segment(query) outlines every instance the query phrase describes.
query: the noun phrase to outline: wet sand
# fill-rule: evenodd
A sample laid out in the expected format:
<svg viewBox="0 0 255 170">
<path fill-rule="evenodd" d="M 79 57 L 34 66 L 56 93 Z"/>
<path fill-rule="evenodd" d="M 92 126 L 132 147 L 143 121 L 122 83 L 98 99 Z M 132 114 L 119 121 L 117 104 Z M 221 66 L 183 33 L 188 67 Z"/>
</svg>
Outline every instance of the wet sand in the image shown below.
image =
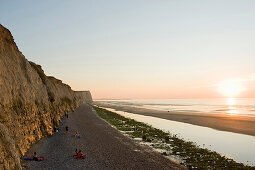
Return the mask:
<svg viewBox="0 0 255 170">
<path fill-rule="evenodd" d="M 97 170 L 107 169 L 111 170 L 118 169 L 186 169 L 186 168 L 171 161 L 159 153 L 154 151 L 149 147 L 140 145 L 133 140 L 125 136 L 106 122 L 97 116 L 90 106 L 84 104 L 74 111 L 76 112 L 70 114 L 68 119 L 65 118 L 58 133 L 50 137 L 42 139 L 39 143 L 33 145 L 26 154 L 25 157 L 31 155 L 35 151 L 39 154 L 37 155 L 46 157 L 46 160 L 38 162 L 34 161 L 22 161 L 26 169 L 63 169 L 67 170 L 72 169 L 87 169 L 92 170 L 99 169 Z M 81 150 L 86 155 L 86 159 L 82 160 L 78 160 L 73 158 L 74 153 L 76 148 Z M 74 135 L 77 130 L 80 133 L 81 137 L 80 139 L 75 138 Z M 65 127 L 69 126 L 69 132 L 65 134 Z"/>
<path fill-rule="evenodd" d="M 155 117 L 176 121 L 202 126 L 212 128 L 217 130 L 233 132 L 238 133 L 255 136 L 255 118 L 251 117 L 239 116 L 228 115 L 212 114 L 205 114 L 201 115 L 201 113 L 183 112 L 177 112 L 169 111 L 171 112 L 140 108 L 129 106 L 123 106 L 110 104 L 106 103 L 94 102 L 94 104 L 95 104 L 102 107 L 106 107 L 118 110 L 119 111 L 123 111 L 142 115 Z"/>
</svg>

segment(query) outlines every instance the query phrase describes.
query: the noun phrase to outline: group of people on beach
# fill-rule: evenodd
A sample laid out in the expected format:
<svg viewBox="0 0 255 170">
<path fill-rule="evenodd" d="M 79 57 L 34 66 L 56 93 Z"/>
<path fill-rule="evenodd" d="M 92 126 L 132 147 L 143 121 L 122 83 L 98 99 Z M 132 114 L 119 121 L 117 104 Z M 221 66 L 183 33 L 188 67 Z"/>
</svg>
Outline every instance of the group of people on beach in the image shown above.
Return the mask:
<svg viewBox="0 0 255 170">
<path fill-rule="evenodd" d="M 75 138 L 80 138 L 80 136 L 77 130 L 74 135 Z M 68 133 L 69 127 L 67 125 L 65 128 L 66 131 L 64 132 Z"/>
<path fill-rule="evenodd" d="M 73 158 L 78 159 L 85 159 L 86 156 L 85 156 L 80 149 L 79 152 L 76 148 L 75 153 L 75 155 L 73 155 Z M 39 157 L 37 154 L 37 152 L 34 152 L 34 155 L 28 159 L 25 160 L 28 160 L 41 161 L 45 159 L 44 157 Z M 75 138 L 80 138 L 80 136 L 77 130 L 74 135 Z M 65 133 L 67 134 L 69 130 L 69 128 L 67 125 L 65 128 Z M 53 129 L 54 134 L 58 132 L 58 130 L 55 126 Z M 64 117 L 65 116 L 67 118 L 68 118 L 68 114 L 65 113 Z"/>
<path fill-rule="evenodd" d="M 75 155 L 73 155 L 73 158 L 78 159 L 85 159 L 85 156 L 80 149 L 79 152 L 76 148 L 75 152 Z M 77 130 L 74 135 L 75 138 L 80 138 L 80 136 Z M 68 133 L 69 127 L 67 126 L 65 127 L 66 133 Z M 68 119 L 68 115 L 67 113 L 67 117 Z"/>
</svg>

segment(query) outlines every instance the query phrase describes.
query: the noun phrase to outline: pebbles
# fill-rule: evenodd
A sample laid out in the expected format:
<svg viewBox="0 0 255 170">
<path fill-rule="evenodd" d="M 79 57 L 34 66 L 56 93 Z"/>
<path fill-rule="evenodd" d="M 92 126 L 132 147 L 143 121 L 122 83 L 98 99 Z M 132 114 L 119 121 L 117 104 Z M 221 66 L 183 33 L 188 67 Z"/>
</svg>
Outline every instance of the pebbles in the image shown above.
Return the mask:
<svg viewBox="0 0 255 170">
<path fill-rule="evenodd" d="M 34 169 L 38 170 L 43 169 L 63 169 L 67 170 L 76 169 L 101 169 L 99 170 L 108 169 L 184 169 L 186 168 L 173 162 L 158 153 L 154 152 L 151 148 L 145 146 L 141 146 L 129 138 L 123 135 L 117 130 L 113 128 L 107 123 L 101 119 L 92 111 L 90 106 L 84 104 L 77 109 L 74 113 L 69 114 L 69 119 L 65 119 L 62 124 L 59 132 L 53 136 L 43 139 L 38 143 L 33 145 L 26 154 L 27 156 L 32 154 L 35 150 L 41 156 L 45 156 L 46 160 L 40 162 L 30 161 L 22 162 L 28 169 Z M 81 160 L 73 159 L 74 152 L 76 148 L 81 150 L 86 156 L 86 160 Z M 78 139 L 73 136 L 77 130 L 82 137 Z M 65 126 L 69 126 L 69 132 L 65 134 Z"/>
</svg>

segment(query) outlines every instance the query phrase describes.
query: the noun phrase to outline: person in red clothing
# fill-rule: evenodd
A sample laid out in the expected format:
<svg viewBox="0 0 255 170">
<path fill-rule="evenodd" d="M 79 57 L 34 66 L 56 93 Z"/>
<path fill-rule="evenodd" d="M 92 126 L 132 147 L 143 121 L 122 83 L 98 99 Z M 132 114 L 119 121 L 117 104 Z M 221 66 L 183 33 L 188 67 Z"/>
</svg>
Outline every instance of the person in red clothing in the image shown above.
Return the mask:
<svg viewBox="0 0 255 170">
<path fill-rule="evenodd" d="M 76 159 L 85 159 L 85 156 L 81 151 L 80 149 L 78 153 L 76 148 L 76 152 L 75 150 L 76 154 L 77 155 L 72 156 Z"/>
</svg>

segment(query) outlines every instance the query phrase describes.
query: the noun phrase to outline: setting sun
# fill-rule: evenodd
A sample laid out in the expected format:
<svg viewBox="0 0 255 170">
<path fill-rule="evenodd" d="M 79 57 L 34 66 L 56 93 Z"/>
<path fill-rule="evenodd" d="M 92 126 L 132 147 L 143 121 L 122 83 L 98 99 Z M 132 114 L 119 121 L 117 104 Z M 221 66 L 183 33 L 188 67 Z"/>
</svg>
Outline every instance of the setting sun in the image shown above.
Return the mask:
<svg viewBox="0 0 255 170">
<path fill-rule="evenodd" d="M 241 92 L 245 90 L 245 89 L 240 81 L 234 80 L 228 80 L 221 82 L 219 85 L 219 89 L 218 89 L 221 94 L 227 97 L 234 97 L 238 96 Z"/>
</svg>

